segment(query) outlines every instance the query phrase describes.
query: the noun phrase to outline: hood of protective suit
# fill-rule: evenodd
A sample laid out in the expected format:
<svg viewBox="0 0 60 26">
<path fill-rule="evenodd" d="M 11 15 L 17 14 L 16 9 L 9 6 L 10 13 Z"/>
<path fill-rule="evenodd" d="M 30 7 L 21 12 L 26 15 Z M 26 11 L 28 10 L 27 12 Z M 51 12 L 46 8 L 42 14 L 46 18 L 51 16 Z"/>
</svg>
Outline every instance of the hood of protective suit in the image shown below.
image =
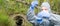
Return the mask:
<svg viewBox="0 0 60 26">
<path fill-rule="evenodd" d="M 43 2 L 41 6 L 42 7 L 46 7 L 48 10 L 48 12 L 42 10 L 38 13 L 38 17 L 50 17 L 50 13 L 51 11 L 50 6 L 48 2 Z M 41 7 L 41 9 L 42 9 L 42 8 Z"/>
<path fill-rule="evenodd" d="M 40 9 L 42 12 L 41 8 L 42 10 L 42 7 L 46 7 L 47 8 L 49 12 L 51 12 L 50 5 L 48 2 L 43 2 Z"/>
</svg>

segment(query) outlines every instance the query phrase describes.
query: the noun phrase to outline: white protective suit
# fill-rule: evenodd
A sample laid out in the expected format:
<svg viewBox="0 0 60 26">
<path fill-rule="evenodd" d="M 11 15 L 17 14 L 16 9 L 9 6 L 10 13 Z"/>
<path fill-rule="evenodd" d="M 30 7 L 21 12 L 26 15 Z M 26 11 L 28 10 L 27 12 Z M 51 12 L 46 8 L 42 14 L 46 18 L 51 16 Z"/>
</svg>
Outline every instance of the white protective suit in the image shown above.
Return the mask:
<svg viewBox="0 0 60 26">
<path fill-rule="evenodd" d="M 34 12 L 34 9 L 36 5 L 38 4 L 37 1 L 34 1 L 33 3 L 31 3 L 31 5 L 28 11 L 28 9 L 27 18 L 29 22 L 33 24 L 33 26 L 60 26 L 60 15 L 54 14 L 51 12 L 50 6 L 48 2 L 43 2 L 41 6 L 42 8 L 44 6 L 44 7 L 47 7 L 49 11 L 48 11 L 48 13 L 45 12 L 40 9 L 41 11 L 36 16 Z M 45 16 L 43 17 L 43 16 Z M 45 18 L 44 18 L 45 17 Z"/>
</svg>

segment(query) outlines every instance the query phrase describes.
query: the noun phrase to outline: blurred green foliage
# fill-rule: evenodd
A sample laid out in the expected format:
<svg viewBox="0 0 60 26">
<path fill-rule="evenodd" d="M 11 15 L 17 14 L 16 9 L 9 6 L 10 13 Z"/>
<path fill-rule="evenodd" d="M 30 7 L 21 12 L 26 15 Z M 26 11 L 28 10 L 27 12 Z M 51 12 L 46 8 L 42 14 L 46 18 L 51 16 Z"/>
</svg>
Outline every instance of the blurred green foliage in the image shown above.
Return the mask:
<svg viewBox="0 0 60 26">
<path fill-rule="evenodd" d="M 29 6 L 26 6 L 26 5 L 16 1 L 17 0 L 0 0 L 0 26 L 14 26 L 14 25 L 13 21 L 14 23 L 13 19 L 9 18 L 9 14 L 13 14 L 18 12 L 19 13 L 25 14 L 26 16 L 27 11 L 29 8 Z M 60 0 L 49 0 L 50 6 L 51 4 L 51 9 L 57 12 L 59 12 L 60 12 Z M 39 5 L 40 7 L 41 3 L 45 0 L 39 0 Z M 32 0 L 24 0 L 28 3 L 32 2 Z M 35 9 L 36 14 L 38 11 L 38 9 Z M 59 13 L 59 14 L 60 14 L 60 13 Z"/>
</svg>

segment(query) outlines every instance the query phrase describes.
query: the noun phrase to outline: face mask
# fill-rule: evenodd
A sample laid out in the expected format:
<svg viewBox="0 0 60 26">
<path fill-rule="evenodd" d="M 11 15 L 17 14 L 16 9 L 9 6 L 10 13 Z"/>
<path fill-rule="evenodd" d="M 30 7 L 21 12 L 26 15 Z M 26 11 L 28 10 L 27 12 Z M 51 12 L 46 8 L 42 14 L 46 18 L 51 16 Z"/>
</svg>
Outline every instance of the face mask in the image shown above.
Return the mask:
<svg viewBox="0 0 60 26">
<path fill-rule="evenodd" d="M 41 11 L 40 14 L 42 17 L 50 17 L 50 13 L 45 11 Z"/>
<path fill-rule="evenodd" d="M 38 15 L 38 17 L 50 17 L 50 13 L 45 11 L 41 11 Z"/>
</svg>

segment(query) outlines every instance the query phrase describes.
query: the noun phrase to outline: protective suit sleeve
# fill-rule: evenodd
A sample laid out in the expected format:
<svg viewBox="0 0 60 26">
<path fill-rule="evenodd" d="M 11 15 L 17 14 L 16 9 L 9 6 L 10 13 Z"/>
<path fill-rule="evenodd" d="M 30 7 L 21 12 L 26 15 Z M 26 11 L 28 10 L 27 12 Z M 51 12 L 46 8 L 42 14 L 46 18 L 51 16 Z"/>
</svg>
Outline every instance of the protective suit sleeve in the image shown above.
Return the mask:
<svg viewBox="0 0 60 26">
<path fill-rule="evenodd" d="M 34 8 L 38 5 L 38 1 L 33 1 L 31 4 L 30 8 L 28 10 L 27 15 L 27 19 L 29 22 L 34 21 L 36 16 L 35 17 Z"/>
</svg>

